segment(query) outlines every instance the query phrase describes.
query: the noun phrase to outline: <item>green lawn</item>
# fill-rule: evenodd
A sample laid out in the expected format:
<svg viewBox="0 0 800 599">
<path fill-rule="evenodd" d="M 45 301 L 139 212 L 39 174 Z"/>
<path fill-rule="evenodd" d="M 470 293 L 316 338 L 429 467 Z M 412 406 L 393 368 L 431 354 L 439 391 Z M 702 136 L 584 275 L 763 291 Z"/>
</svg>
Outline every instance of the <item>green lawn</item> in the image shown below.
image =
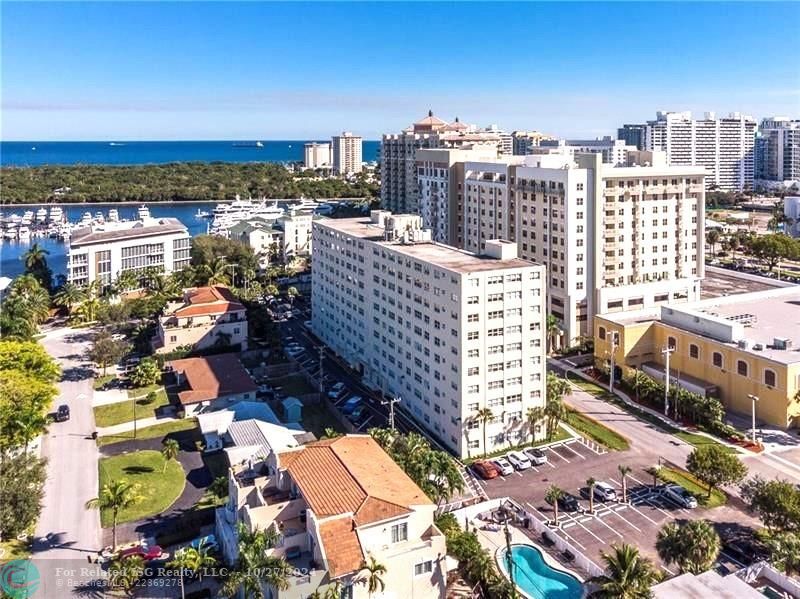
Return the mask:
<svg viewBox="0 0 800 599">
<path fill-rule="evenodd" d="M 323 402 L 318 402 L 320 403 L 303 406 L 301 424 L 306 431 L 311 432 L 319 439 L 324 435 L 325 428 L 332 428 L 338 432 L 342 433 L 346 432 L 338 420 Z"/>
<path fill-rule="evenodd" d="M 170 433 L 191 430 L 197 428 L 197 421 L 193 418 L 174 420 L 163 423 L 142 428 L 137 430 L 136 439 L 148 439 L 164 437 Z M 97 440 L 97 444 L 99 447 L 120 442 L 134 440 L 133 432 L 129 431 L 115 435 L 100 436 Z"/>
<path fill-rule="evenodd" d="M 706 485 L 695 478 L 687 472 L 662 466 L 659 471 L 659 478 L 666 481 L 679 484 L 696 497 L 699 504 L 704 507 L 712 508 L 727 504 L 727 497 L 724 492 L 715 489 L 709 498 L 708 496 L 708 490 Z"/>
<path fill-rule="evenodd" d="M 550 443 L 572 439 L 573 437 L 566 429 L 559 425 L 552 439 L 546 439 L 536 442 L 526 442 L 516 446 L 510 446 L 506 448 L 492 452 L 486 455 L 478 455 L 472 456 L 463 460 L 464 464 L 470 464 L 476 460 L 483 459 L 490 459 L 494 457 L 502 456 L 513 450 L 521 450 L 530 447 L 538 447 Z"/>
<path fill-rule="evenodd" d="M 673 435 L 692 445 L 699 447 L 706 445 L 717 445 L 723 448 L 723 450 L 729 453 L 738 453 L 737 449 L 721 443 L 716 440 L 703 435 L 682 431 L 678 431 Z"/>
<path fill-rule="evenodd" d="M 104 386 L 106 384 L 116 378 L 116 375 L 111 374 L 109 375 L 101 375 L 95 378 L 93 384 L 93 390 L 101 390 Z"/>
<path fill-rule="evenodd" d="M 629 443 L 627 439 L 599 422 L 581 413 L 571 410 L 566 421 L 570 426 L 587 437 L 604 446 L 611 450 L 622 451 L 629 449 Z"/>
<path fill-rule="evenodd" d="M 185 483 L 185 473 L 179 462 L 172 460 L 164 466 L 164 459 L 159 451 L 145 450 L 102 459 L 99 462 L 99 488 L 110 481 L 124 479 L 139 486 L 138 491 L 142 499 L 131 507 L 120 511 L 118 522 L 137 521 L 149 516 L 162 513 L 169 508 L 182 493 Z M 111 526 L 111 512 L 104 510 L 101 514 L 101 524 L 105 527 Z"/>
<path fill-rule="evenodd" d="M 131 399 L 124 401 L 94 407 L 95 418 L 97 427 L 105 427 L 132 421 L 134 417 L 134 401 L 136 401 L 136 418 L 141 419 L 154 417 L 156 409 L 169 403 L 169 399 L 163 387 L 158 386 L 153 389 L 158 394 L 154 402 L 148 404 L 145 399 L 149 389 L 138 395 L 136 400 Z M 132 392 L 129 391 L 129 398 Z"/>
<path fill-rule="evenodd" d="M 0 564 L 12 560 L 17 560 L 28 559 L 31 553 L 30 546 L 30 541 L 21 541 L 14 539 L 0 542 Z"/>
<path fill-rule="evenodd" d="M 145 397 L 149 393 L 153 391 L 159 391 L 164 389 L 163 385 L 157 383 L 146 387 L 140 387 L 127 390 L 128 397 L 131 399 L 136 399 Z"/>
</svg>

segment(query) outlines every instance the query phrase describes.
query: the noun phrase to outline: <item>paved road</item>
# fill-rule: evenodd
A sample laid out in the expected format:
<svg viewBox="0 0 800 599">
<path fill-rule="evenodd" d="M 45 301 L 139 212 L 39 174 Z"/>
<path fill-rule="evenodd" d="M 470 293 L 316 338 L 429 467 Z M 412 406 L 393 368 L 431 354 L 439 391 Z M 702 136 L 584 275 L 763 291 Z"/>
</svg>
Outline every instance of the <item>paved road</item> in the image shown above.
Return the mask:
<svg viewBox="0 0 800 599">
<path fill-rule="evenodd" d="M 98 491 L 97 446 L 90 436 L 95 427 L 91 401 L 93 373 L 91 365 L 84 357 L 89 345 L 89 332 L 62 328 L 50 331 L 41 341 L 47 352 L 57 359 L 63 371 L 62 381 L 58 384 L 60 396 L 54 401 L 54 408 L 61 404 L 69 405 L 71 413 L 70 421 L 52 424 L 42 444 L 42 454 L 48 461 L 43 508 L 36 528 L 33 552 L 33 560 L 41 576 L 39 588 L 33 596 L 47 599 L 70 596 L 64 587 L 65 577 L 55 578 L 55 568 L 75 568 L 77 563 L 88 567 L 87 555 L 96 553 L 101 548 L 101 530 L 98 511 L 84 509 L 86 501 L 96 496 Z"/>
</svg>

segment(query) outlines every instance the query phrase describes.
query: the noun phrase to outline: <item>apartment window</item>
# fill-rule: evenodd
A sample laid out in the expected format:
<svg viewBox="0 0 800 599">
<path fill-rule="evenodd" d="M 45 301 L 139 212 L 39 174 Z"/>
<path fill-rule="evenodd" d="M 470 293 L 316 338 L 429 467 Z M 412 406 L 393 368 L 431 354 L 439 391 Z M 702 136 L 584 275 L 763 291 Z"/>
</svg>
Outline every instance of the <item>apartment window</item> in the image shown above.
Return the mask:
<svg viewBox="0 0 800 599">
<path fill-rule="evenodd" d="M 747 377 L 748 375 L 748 363 L 742 360 L 737 360 L 737 374 Z"/>
<path fill-rule="evenodd" d="M 475 358 L 479 357 L 479 349 L 471 349 L 467 351 L 467 357 L 470 358 Z"/>
<path fill-rule="evenodd" d="M 170 342 L 173 343 L 177 342 L 177 336 L 173 335 L 171 336 L 170 337 Z"/>
<path fill-rule="evenodd" d="M 391 528 L 392 543 L 396 543 L 408 540 L 407 539 L 407 523 L 400 524 L 394 525 Z"/>
<path fill-rule="evenodd" d="M 676 339 L 675 338 L 670 336 L 669 338 L 668 336 L 668 342 L 667 344 L 669 349 L 675 349 L 677 345 Z"/>
<path fill-rule="evenodd" d="M 467 304 L 471 304 L 470 305 L 479 303 L 479 297 L 477 296 L 469 296 L 467 299 Z"/>
<path fill-rule="evenodd" d="M 469 367 L 467 371 L 467 375 L 470 376 L 475 376 L 479 374 L 479 367 Z"/>
<path fill-rule="evenodd" d="M 414 575 L 419 576 L 427 573 L 431 573 L 433 568 L 432 560 L 429 560 L 418 564 L 415 564 L 414 569 Z"/>
<path fill-rule="evenodd" d="M 689 347 L 689 356 L 694 359 L 699 359 L 699 348 L 698 346 L 694 344 L 690 344 Z"/>
<path fill-rule="evenodd" d="M 713 352 L 712 359 L 713 366 L 721 368 L 723 367 L 723 358 L 721 353 L 717 352 Z"/>
<path fill-rule="evenodd" d="M 605 340 L 606 336 L 606 331 L 605 327 L 600 326 L 598 330 L 598 335 L 599 339 L 604 340 Z"/>
<path fill-rule="evenodd" d="M 765 369 L 764 374 L 764 384 L 771 387 L 776 387 L 776 374 L 773 370 Z"/>
<path fill-rule="evenodd" d="M 468 315 L 467 320 L 470 323 L 474 323 L 479 321 L 479 315 L 477 314 L 472 314 Z"/>
</svg>

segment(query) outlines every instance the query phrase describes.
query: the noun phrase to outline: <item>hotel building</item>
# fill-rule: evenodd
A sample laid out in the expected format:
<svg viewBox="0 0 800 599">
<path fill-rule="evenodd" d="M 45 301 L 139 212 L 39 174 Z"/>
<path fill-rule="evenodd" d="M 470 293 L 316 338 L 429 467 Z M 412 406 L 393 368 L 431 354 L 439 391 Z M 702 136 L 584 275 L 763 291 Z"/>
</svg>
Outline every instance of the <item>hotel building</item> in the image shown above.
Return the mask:
<svg viewBox="0 0 800 599">
<path fill-rule="evenodd" d="M 179 271 L 190 263 L 191 239 L 185 226 L 176 218 L 147 218 L 138 221 L 107 223 L 75 230 L 70 239 L 67 267 L 69 282 L 79 285 L 85 285 L 97 279 L 102 287 L 109 285 L 123 272 L 141 273 L 153 269 L 164 274 Z"/>
<path fill-rule="evenodd" d="M 800 181 L 800 120 L 794 120 L 784 117 L 772 117 L 768 119 L 763 119 L 759 127 L 759 136 L 757 140 L 757 151 L 756 178 L 761 180 L 780 181 Z"/>
<path fill-rule="evenodd" d="M 332 163 L 334 175 L 347 175 L 361 172 L 363 167 L 362 158 L 362 136 L 357 136 L 350 132 L 344 132 L 340 135 L 332 137 Z"/>
<path fill-rule="evenodd" d="M 369 218 L 315 220 L 313 231 L 313 331 L 321 340 L 359 372 L 367 383 L 403 400 L 400 407 L 456 454 L 464 457 L 523 443 L 531 434 L 526 422 L 527 410 L 545 403 L 545 316 L 544 267 L 518 258 L 516 244 L 489 239 L 480 255 L 433 242 L 418 215 L 393 215 L 386 211 L 373 211 Z M 487 447 L 483 447 L 483 425 L 475 417 L 481 408 L 491 408 L 495 418 L 485 426 Z"/>
<path fill-rule="evenodd" d="M 315 169 L 326 167 L 329 168 L 332 166 L 332 154 L 331 143 L 308 142 L 304 144 L 304 168 Z"/>
</svg>

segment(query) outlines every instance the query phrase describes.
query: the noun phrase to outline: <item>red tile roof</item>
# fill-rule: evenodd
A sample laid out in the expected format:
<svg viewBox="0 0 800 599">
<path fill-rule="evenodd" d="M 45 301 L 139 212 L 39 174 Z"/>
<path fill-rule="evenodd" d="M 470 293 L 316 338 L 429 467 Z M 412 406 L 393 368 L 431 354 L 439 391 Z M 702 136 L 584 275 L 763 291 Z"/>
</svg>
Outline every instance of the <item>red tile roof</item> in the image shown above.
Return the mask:
<svg viewBox="0 0 800 599">
<path fill-rule="evenodd" d="M 352 522 L 351 518 L 338 518 L 320 524 L 319 529 L 322 545 L 324 549 L 330 577 L 335 578 L 360 570 L 365 560 L 363 550 Z"/>
<path fill-rule="evenodd" d="M 185 317 L 220 314 L 245 310 L 244 306 L 236 299 L 228 288 L 220 285 L 187 289 L 185 293 L 183 305 L 175 310 L 172 315 L 178 317 Z"/>
<path fill-rule="evenodd" d="M 240 362 L 236 354 L 231 353 L 204 357 L 175 360 L 167 363 L 178 373 L 182 373 L 186 380 L 186 389 L 179 392 L 178 396 L 181 404 L 186 405 L 197 403 L 231 395 L 251 392 L 255 393 L 257 386 Z"/>
</svg>

